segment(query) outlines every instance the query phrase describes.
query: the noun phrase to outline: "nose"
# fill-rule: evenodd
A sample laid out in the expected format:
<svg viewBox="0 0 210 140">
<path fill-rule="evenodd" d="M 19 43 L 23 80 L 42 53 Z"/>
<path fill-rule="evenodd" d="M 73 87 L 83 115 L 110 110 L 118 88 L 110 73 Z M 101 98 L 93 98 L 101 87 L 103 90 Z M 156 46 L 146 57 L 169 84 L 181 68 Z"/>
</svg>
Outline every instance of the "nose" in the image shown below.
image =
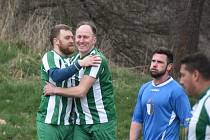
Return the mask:
<svg viewBox="0 0 210 140">
<path fill-rule="evenodd" d="M 84 42 L 84 37 L 82 37 L 78 40 L 81 42 Z"/>
<path fill-rule="evenodd" d="M 70 42 L 73 43 L 75 41 L 72 39 L 70 39 Z"/>
<path fill-rule="evenodd" d="M 159 63 L 155 62 L 152 62 L 152 67 L 157 67 L 157 64 Z"/>
<path fill-rule="evenodd" d="M 69 42 L 74 42 L 74 38 L 72 36 L 70 39 L 69 37 Z"/>
</svg>

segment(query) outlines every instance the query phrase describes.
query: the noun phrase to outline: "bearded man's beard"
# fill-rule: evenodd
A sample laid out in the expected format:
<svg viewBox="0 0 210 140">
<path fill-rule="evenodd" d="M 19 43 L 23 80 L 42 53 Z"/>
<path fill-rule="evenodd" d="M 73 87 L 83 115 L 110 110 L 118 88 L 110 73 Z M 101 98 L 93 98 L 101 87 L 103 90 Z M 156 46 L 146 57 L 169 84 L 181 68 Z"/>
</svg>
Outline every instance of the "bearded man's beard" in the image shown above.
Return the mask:
<svg viewBox="0 0 210 140">
<path fill-rule="evenodd" d="M 67 48 L 60 48 L 60 50 L 63 54 L 68 55 L 72 55 L 70 54 L 74 53 L 74 47 L 69 47 Z"/>
<path fill-rule="evenodd" d="M 163 76 L 166 72 L 166 68 L 165 70 L 157 72 L 151 71 L 150 69 L 150 74 L 153 78 L 158 79 Z"/>
<path fill-rule="evenodd" d="M 64 46 L 61 41 L 60 44 L 59 48 L 62 53 L 66 55 L 70 55 L 74 53 L 75 49 L 75 47 L 74 46 L 68 47 L 70 46 L 66 47 L 68 46 L 64 47 Z"/>
</svg>

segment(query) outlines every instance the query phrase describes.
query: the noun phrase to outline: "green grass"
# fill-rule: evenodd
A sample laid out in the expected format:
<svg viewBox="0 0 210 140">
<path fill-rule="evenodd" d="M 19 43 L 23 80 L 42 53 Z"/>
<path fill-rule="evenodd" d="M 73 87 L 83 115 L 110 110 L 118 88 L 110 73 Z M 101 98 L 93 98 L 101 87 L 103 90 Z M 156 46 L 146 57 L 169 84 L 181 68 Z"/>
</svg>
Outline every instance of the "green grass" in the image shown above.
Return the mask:
<svg viewBox="0 0 210 140">
<path fill-rule="evenodd" d="M 127 70 L 128 69 L 122 68 L 113 68 L 113 77 L 115 96 L 116 103 L 118 122 L 118 132 L 117 130 L 118 138 L 120 140 L 128 140 L 129 138 L 129 131 L 131 120 L 133 109 L 136 101 L 137 95 L 140 85 L 147 81 L 150 78 L 147 76 L 137 75 L 137 74 Z"/>
<path fill-rule="evenodd" d="M 6 124 L 0 126 L 0 139 L 3 140 L 31 140 L 36 139 L 36 130 L 35 125 L 36 111 L 38 107 L 40 98 L 40 83 L 37 79 L 38 70 L 39 56 L 35 56 L 26 52 L 27 51 L 23 52 L 22 49 L 13 44 L 5 43 L 0 42 L 0 63 L 1 61 L 0 70 L 0 92 L 1 90 L 0 99 L 0 119 L 6 121 Z"/>
</svg>

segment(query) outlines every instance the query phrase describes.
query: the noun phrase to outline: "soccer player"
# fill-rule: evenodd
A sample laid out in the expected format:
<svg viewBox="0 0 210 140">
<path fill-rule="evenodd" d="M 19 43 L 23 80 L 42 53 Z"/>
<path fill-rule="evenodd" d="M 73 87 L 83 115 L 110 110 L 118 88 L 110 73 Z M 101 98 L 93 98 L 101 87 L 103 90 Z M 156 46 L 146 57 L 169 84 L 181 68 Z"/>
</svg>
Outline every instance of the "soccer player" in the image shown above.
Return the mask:
<svg viewBox="0 0 210 140">
<path fill-rule="evenodd" d="M 104 55 L 99 50 L 95 48 L 96 40 L 96 28 L 94 23 L 87 21 L 83 21 L 78 24 L 76 31 L 75 42 L 77 47 L 80 52 L 72 58 L 73 62 L 74 62 L 88 55 L 99 55 L 102 61 L 97 67 L 87 67 L 83 68 L 77 73 L 73 79 L 75 80 L 77 86 L 69 88 L 62 88 L 56 87 L 51 84 L 45 85 L 45 95 L 52 95 L 56 94 L 58 95 L 80 97 L 75 99 L 76 112 L 77 116 L 76 121 L 76 125 L 74 131 L 74 140 L 116 140 L 116 116 L 114 98 L 113 91 L 112 78 L 111 73 L 108 66 L 108 62 Z"/>
<path fill-rule="evenodd" d="M 73 85 L 73 84 L 69 78 L 70 77 L 81 69 L 82 66 L 91 66 L 89 65 L 97 66 L 98 62 L 99 64 L 101 59 L 96 56 L 89 56 L 82 60 L 75 61 L 71 66 L 70 64 L 69 55 L 74 52 L 74 44 L 73 35 L 70 27 L 64 24 L 60 24 L 52 28 L 50 36 L 50 41 L 53 47 L 53 50 L 49 51 L 44 55 L 42 59 L 41 74 L 41 79 L 43 88 L 47 81 L 57 86 L 62 87 L 69 87 Z M 41 101 L 39 109 L 37 115 L 37 136 L 39 140 L 63 140 L 67 139 L 69 140 L 73 139 L 73 127 L 71 119 L 70 113 L 72 109 L 72 98 L 70 98 L 59 96 L 44 96 L 44 93 L 41 97 Z"/>
<path fill-rule="evenodd" d="M 191 114 L 190 104 L 187 96 L 184 90 L 170 75 L 173 65 L 173 56 L 170 50 L 163 48 L 159 48 L 153 52 L 151 62 L 150 69 L 150 73 L 153 78 L 153 80 L 144 84 L 140 89 L 139 92 L 136 104 L 134 111 L 130 129 L 130 140 L 137 140 L 141 135 L 143 138 L 143 140 L 179 140 L 179 134 L 180 122 L 186 128 L 188 127 Z"/>
<path fill-rule="evenodd" d="M 187 56 L 182 59 L 180 63 L 181 64 L 180 71 L 180 82 L 185 88 L 188 92 L 189 96 L 195 97 L 197 99 L 192 109 L 192 118 L 190 122 L 188 136 L 188 140 L 210 140 L 210 61 L 208 57 L 201 53 L 196 53 Z"/>
</svg>

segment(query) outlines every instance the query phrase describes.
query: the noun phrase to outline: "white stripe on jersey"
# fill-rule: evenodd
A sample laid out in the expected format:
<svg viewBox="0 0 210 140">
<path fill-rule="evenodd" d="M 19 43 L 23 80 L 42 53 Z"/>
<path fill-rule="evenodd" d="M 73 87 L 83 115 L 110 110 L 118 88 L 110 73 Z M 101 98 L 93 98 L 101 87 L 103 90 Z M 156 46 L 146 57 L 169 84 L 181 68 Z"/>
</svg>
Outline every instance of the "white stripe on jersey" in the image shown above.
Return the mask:
<svg viewBox="0 0 210 140">
<path fill-rule="evenodd" d="M 65 68 L 64 64 L 62 63 L 65 63 L 59 58 L 62 58 L 58 55 L 56 54 L 58 53 L 54 53 L 54 60 L 56 67 L 61 68 Z M 57 60 L 59 60 L 62 61 L 61 63 Z"/>
<path fill-rule="evenodd" d="M 193 115 L 190 122 L 189 127 L 188 139 L 190 140 L 192 139 L 196 139 L 196 126 L 199 119 L 200 114 L 203 106 L 204 102 L 209 95 L 210 95 L 210 91 L 208 91 L 206 95 L 198 102 L 200 103 L 195 104 L 192 109 L 192 113 Z"/>
<path fill-rule="evenodd" d="M 60 119 L 62 111 L 63 106 L 62 101 L 62 97 L 60 97 L 59 102 L 59 111 L 58 120 L 57 124 L 60 124 Z"/>
<path fill-rule="evenodd" d="M 104 108 L 102 97 L 101 93 L 101 89 L 99 79 L 97 79 L 93 86 L 94 100 L 95 98 L 96 109 L 97 109 L 100 121 L 100 123 L 108 122 L 108 120 L 106 112 Z"/>
<path fill-rule="evenodd" d="M 52 117 L 53 115 L 55 104 L 55 97 L 57 96 L 54 95 L 49 97 L 49 101 L 47 109 L 47 115 L 46 113 L 45 123 L 46 123 L 50 124 L 51 122 Z"/>
<path fill-rule="evenodd" d="M 60 119 L 62 111 L 63 106 L 62 97 L 60 97 L 59 102 L 59 111 L 58 120 L 57 124 L 60 124 Z M 62 82 L 62 87 L 64 87 L 64 85 L 65 81 Z"/>
<path fill-rule="evenodd" d="M 169 121 L 169 125 L 171 125 L 171 124 L 174 120 L 176 117 L 176 115 L 174 111 L 172 111 L 171 117 Z M 162 136 L 161 140 L 165 140 L 164 139 L 166 133 L 166 130 L 165 130 L 162 135 Z"/>
<path fill-rule="evenodd" d="M 205 134 L 206 138 L 205 136 L 205 140 L 210 140 L 210 126 L 207 126 Z"/>
<path fill-rule="evenodd" d="M 68 99 L 67 97 L 67 102 L 66 113 L 64 119 L 64 125 L 68 125 L 69 123 L 69 119 L 72 107 L 72 102 L 73 100 L 70 96 Z M 71 79 L 72 78 L 69 78 L 67 83 L 67 87 L 72 87 L 73 85 Z M 74 82 L 74 87 L 75 85 L 75 80 Z"/>
<path fill-rule="evenodd" d="M 71 111 L 72 105 L 72 98 L 68 98 L 67 101 L 66 114 L 64 118 L 64 125 L 69 125 L 69 119 Z"/>
<path fill-rule="evenodd" d="M 75 105 L 74 103 L 75 107 L 75 111 L 77 115 L 76 124 L 80 124 L 80 120 L 79 117 L 80 117 L 77 109 L 76 100 L 74 100 Z"/>
<path fill-rule="evenodd" d="M 209 117 L 210 120 L 210 98 L 209 96 L 205 103 L 205 106 L 207 113 Z M 210 97 L 210 89 L 207 93 L 207 95 L 209 95 Z"/>
<path fill-rule="evenodd" d="M 170 117 L 169 125 L 171 125 L 171 124 L 174 120 L 176 117 L 176 115 L 174 111 L 172 111 L 171 118 Z"/>
<path fill-rule="evenodd" d="M 87 100 L 86 95 L 84 98 L 80 98 L 81 105 L 83 112 L 85 116 L 86 125 L 87 124 L 93 124 L 93 121 L 92 116 L 89 109 Z"/>
<path fill-rule="evenodd" d="M 97 67 L 91 67 L 91 70 L 89 76 L 96 78 L 96 76 L 99 70 L 100 66 L 100 64 L 98 64 Z"/>
<path fill-rule="evenodd" d="M 48 64 L 47 53 L 43 56 L 42 61 L 43 65 L 45 70 L 46 73 L 50 68 Z"/>
<path fill-rule="evenodd" d="M 205 107 L 209 118 L 210 120 L 210 98 L 209 96 L 205 103 Z M 210 126 L 207 126 L 205 134 L 206 138 L 205 136 L 205 140 L 210 140 Z M 208 90 L 207 94 L 210 96 L 210 90 Z"/>
</svg>

